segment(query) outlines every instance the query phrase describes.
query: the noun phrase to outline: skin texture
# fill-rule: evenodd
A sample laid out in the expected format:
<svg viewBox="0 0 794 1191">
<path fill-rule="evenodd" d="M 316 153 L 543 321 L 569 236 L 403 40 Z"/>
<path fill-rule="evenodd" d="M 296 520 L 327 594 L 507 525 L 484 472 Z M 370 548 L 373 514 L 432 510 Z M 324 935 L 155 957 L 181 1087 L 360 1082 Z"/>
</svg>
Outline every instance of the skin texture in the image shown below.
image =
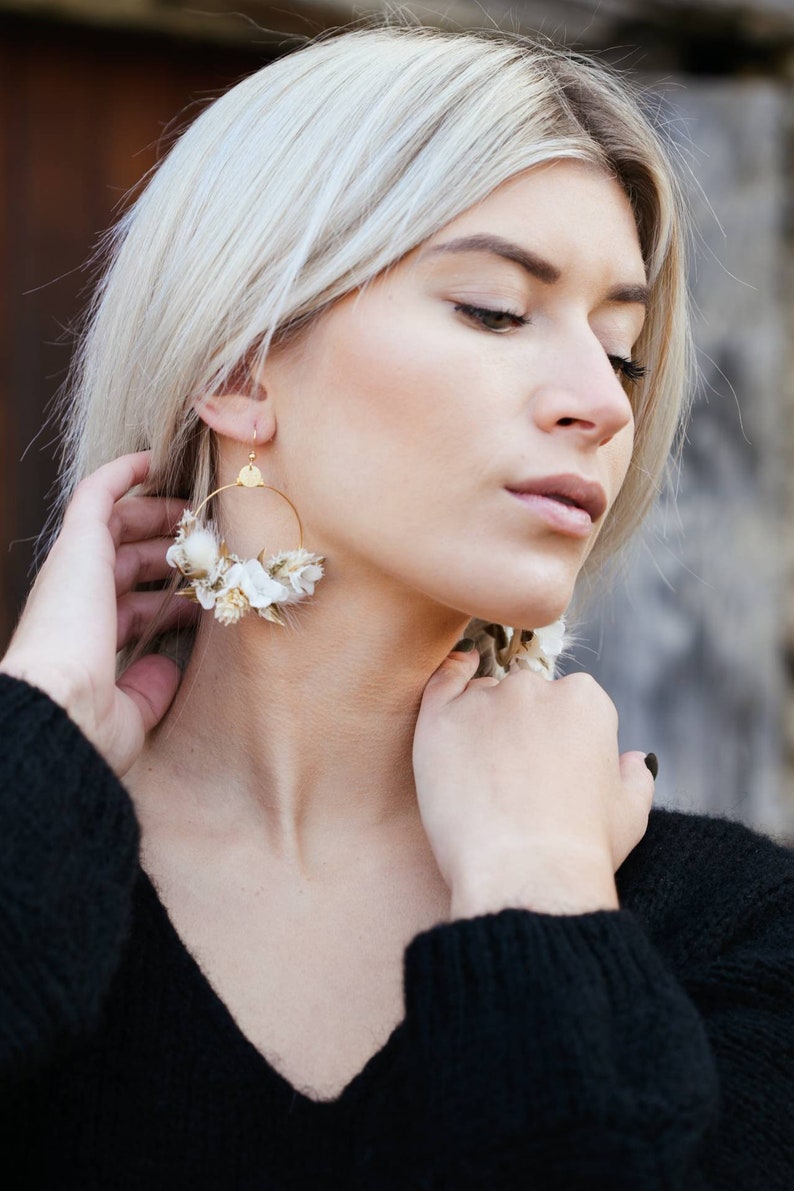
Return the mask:
<svg viewBox="0 0 794 1191">
<path fill-rule="evenodd" d="M 618 905 L 612 874 L 645 832 L 653 786 L 641 752 L 617 755 L 617 718 L 607 695 L 586 675 L 548 683 L 532 673 L 471 682 L 477 655 L 447 655 L 472 615 L 520 627 L 547 624 L 563 612 L 607 511 L 586 539 L 561 535 L 519 503 L 505 486 L 529 477 L 575 472 L 602 484 L 611 508 L 630 463 L 634 429 L 630 397 L 608 356 L 628 357 L 642 326 L 642 305 L 607 300 L 615 286 L 646 281 L 631 209 L 617 183 L 583 163 L 561 162 L 513 178 L 359 293 L 341 299 L 302 337 L 275 352 L 245 391 L 215 396 L 199 410 L 221 442 L 220 484 L 233 482 L 257 430 L 257 462 L 267 483 L 287 492 L 301 513 L 306 547 L 327 557 L 327 572 L 293 632 L 251 616 L 229 629 L 204 616 L 184 680 L 164 658 L 142 659 L 115 685 L 112 653 L 137 634 L 136 617 L 153 606 L 152 593 L 132 593 L 134 583 L 166 574 L 165 552 L 180 503 L 123 496 L 145 474 L 146 454 L 116 460 L 82 483 L 69 509 L 61 537 L 44 565 L 1 669 L 35 681 L 62 702 L 129 785 L 152 853 L 179 856 L 184 880 L 195 880 L 197 855 L 226 871 L 268 871 L 287 889 L 310 879 L 355 883 L 360 873 L 434 865 L 450 892 L 453 917 L 514 904 L 560 913 Z M 289 507 L 270 493 L 223 493 L 232 549 L 248 557 L 298 544 Z M 434 254 L 438 244 L 471 234 L 499 235 L 545 258 L 560 272 L 557 282 L 543 282 L 492 253 Z M 530 322 L 492 321 L 488 330 L 460 305 L 509 310 Z M 199 615 L 181 602 L 172 617 Z"/>
</svg>

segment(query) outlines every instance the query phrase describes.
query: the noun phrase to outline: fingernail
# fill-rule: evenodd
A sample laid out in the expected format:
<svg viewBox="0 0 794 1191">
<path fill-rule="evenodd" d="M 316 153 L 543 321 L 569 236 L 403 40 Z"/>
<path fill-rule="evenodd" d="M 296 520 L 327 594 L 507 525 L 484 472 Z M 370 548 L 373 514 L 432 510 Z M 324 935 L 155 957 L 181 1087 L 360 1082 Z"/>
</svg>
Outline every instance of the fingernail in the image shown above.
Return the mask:
<svg viewBox="0 0 794 1191">
<path fill-rule="evenodd" d="M 646 765 L 655 780 L 657 778 L 659 766 L 658 759 L 654 753 L 648 753 L 644 759 Z"/>
<path fill-rule="evenodd" d="M 470 652 L 474 647 L 475 643 L 473 639 L 465 637 L 458 641 L 451 652 Z"/>
</svg>

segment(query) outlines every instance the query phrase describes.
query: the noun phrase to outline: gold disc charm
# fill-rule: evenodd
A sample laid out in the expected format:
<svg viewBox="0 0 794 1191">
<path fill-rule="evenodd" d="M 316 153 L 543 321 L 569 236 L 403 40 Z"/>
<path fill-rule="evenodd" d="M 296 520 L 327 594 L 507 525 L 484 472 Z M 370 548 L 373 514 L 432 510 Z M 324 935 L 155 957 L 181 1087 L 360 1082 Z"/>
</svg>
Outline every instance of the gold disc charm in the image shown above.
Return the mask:
<svg viewBox="0 0 794 1191">
<path fill-rule="evenodd" d="M 197 519 L 202 510 L 214 496 L 235 486 L 240 486 L 248 488 L 263 487 L 273 491 L 288 503 L 298 523 L 299 537 L 298 551 L 303 551 L 303 529 L 300 517 L 294 504 L 286 494 L 270 485 L 265 484 L 261 471 L 254 463 L 256 456 L 254 448 L 249 453 L 249 463 L 240 470 L 235 483 L 221 486 L 205 497 L 191 514 L 192 518 Z"/>
<path fill-rule="evenodd" d="M 252 463 L 255 458 L 255 451 L 249 452 L 249 464 L 241 469 L 236 481 L 236 485 L 248 487 L 264 486 L 264 481 L 260 469 Z"/>
</svg>

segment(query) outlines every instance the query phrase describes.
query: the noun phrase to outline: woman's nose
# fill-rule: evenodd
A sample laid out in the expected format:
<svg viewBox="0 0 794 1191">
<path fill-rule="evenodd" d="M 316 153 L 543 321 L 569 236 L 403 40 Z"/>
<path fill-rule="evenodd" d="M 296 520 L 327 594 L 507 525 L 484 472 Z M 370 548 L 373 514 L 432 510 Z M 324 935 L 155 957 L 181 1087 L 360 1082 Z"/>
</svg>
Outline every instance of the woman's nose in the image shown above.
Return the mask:
<svg viewBox="0 0 794 1191">
<path fill-rule="evenodd" d="M 633 412 L 630 400 L 609 360 L 605 357 L 580 369 L 569 368 L 564 375 L 558 373 L 535 389 L 533 403 L 533 416 L 539 427 L 549 433 L 575 434 L 584 441 L 595 446 L 603 446 L 633 420 Z"/>
</svg>

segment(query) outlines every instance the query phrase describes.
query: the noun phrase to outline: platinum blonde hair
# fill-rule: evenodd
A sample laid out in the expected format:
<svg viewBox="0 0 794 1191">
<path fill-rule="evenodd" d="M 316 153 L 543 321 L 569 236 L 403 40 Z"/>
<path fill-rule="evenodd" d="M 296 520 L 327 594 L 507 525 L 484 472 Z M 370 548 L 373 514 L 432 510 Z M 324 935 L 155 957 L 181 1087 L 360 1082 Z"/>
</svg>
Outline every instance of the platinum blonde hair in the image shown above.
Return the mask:
<svg viewBox="0 0 794 1191">
<path fill-rule="evenodd" d="M 139 492 L 173 494 L 195 507 L 215 487 L 214 437 L 193 404 L 228 385 L 244 365 L 262 363 L 271 344 L 308 327 L 329 304 L 372 279 L 509 178 L 538 164 L 568 158 L 594 163 L 619 181 L 633 206 L 651 292 L 650 310 L 637 350 L 649 374 L 633 388 L 637 439 L 629 474 L 582 574 L 586 584 L 619 549 L 642 521 L 659 489 L 691 382 L 684 207 L 670 153 L 626 81 L 596 62 L 536 39 L 493 33 L 448 33 L 416 27 L 360 28 L 317 40 L 255 72 L 208 106 L 179 139 L 107 240 L 110 262 L 98 287 L 63 398 L 61 487 L 39 546 L 46 552 L 78 480 L 121 453 L 152 449 L 151 475 Z M 498 672 L 482 622 L 473 620 L 469 630 L 484 648 L 480 672 Z M 162 646 L 153 623 L 129 657 Z"/>
</svg>

